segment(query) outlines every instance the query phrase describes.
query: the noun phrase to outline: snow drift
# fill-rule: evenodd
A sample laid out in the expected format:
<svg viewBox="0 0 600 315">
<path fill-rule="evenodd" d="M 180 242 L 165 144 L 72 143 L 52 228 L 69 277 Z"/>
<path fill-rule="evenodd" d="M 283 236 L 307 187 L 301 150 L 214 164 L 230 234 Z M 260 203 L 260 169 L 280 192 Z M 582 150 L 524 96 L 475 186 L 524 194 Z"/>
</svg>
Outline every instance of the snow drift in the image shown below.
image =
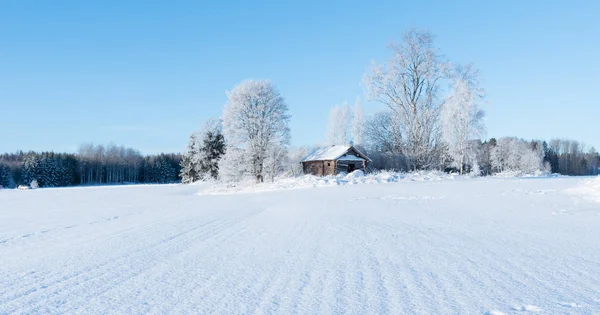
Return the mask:
<svg viewBox="0 0 600 315">
<path fill-rule="evenodd" d="M 238 183 L 229 183 L 227 184 L 214 182 L 206 185 L 199 185 L 203 188 L 198 192 L 199 195 L 210 194 L 220 194 L 249 193 L 304 188 L 334 186 L 385 183 L 395 183 L 403 181 L 428 181 L 451 180 L 457 178 L 459 175 L 435 171 L 403 173 L 384 171 L 365 174 L 360 169 L 349 174 L 342 174 L 331 176 L 320 177 L 311 175 L 305 175 L 293 177 L 284 176 L 276 178 L 273 182 L 268 182 L 257 184 L 252 180 L 249 180 Z"/>
<path fill-rule="evenodd" d="M 580 186 L 569 189 L 566 191 L 573 195 L 577 195 L 596 202 L 600 202 L 600 177 L 596 177 L 596 178 L 589 180 L 583 182 Z"/>
</svg>

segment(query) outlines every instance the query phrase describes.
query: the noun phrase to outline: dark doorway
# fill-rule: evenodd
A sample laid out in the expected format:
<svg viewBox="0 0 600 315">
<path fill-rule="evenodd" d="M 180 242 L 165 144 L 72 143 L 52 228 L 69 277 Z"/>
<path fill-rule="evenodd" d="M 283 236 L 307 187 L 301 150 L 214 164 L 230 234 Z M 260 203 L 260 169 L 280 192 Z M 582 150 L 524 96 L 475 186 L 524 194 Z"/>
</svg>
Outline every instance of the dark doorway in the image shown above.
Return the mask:
<svg viewBox="0 0 600 315">
<path fill-rule="evenodd" d="M 355 171 L 355 165 L 353 164 L 349 164 L 348 167 L 348 173 L 350 173 L 354 171 Z"/>
</svg>

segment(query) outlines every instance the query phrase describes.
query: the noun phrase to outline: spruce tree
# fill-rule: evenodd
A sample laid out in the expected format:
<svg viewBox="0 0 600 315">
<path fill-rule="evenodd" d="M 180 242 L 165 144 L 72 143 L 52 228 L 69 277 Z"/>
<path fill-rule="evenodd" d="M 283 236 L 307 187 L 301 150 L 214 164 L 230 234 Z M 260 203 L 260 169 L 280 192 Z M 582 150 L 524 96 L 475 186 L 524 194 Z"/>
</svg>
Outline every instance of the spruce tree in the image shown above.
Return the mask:
<svg viewBox="0 0 600 315">
<path fill-rule="evenodd" d="M 180 165 L 181 165 L 181 169 L 180 176 L 183 184 L 188 184 L 196 181 L 200 178 L 198 172 L 199 168 L 198 161 L 200 152 L 199 151 L 197 138 L 196 134 L 191 134 L 189 140 L 186 151 L 183 155 Z"/>
<path fill-rule="evenodd" d="M 10 168 L 8 165 L 0 164 L 0 187 L 3 188 L 14 188 L 15 185 L 12 173 Z"/>
<path fill-rule="evenodd" d="M 200 149 L 200 156 L 199 171 L 200 177 L 204 179 L 208 178 L 217 179 L 219 174 L 219 169 L 218 165 L 221 158 L 225 152 L 225 139 L 219 127 L 209 130 L 205 133 L 202 145 Z"/>
</svg>

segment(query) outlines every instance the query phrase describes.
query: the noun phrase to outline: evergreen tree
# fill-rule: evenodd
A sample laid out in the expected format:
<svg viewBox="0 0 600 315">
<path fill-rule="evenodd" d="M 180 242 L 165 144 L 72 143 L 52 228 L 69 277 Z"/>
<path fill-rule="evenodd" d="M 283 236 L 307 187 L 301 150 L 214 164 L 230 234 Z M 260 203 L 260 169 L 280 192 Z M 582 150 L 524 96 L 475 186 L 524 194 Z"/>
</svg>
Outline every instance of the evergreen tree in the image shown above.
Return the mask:
<svg viewBox="0 0 600 315">
<path fill-rule="evenodd" d="M 199 175 L 198 171 L 200 168 L 198 164 L 198 157 L 200 153 L 198 146 L 198 142 L 197 135 L 194 133 L 190 135 L 190 136 L 186 151 L 182 158 L 180 165 L 181 169 L 180 176 L 183 184 L 188 184 L 199 180 Z"/>
<path fill-rule="evenodd" d="M 15 184 L 13 176 L 10 168 L 8 165 L 0 164 L 0 187 L 5 188 L 14 188 Z"/>
<path fill-rule="evenodd" d="M 220 122 L 216 121 L 209 121 L 203 139 L 202 145 L 199 149 L 198 173 L 201 179 L 211 178 L 213 179 L 217 179 L 219 175 L 219 162 L 224 154 L 225 152 L 225 139 L 223 135 Z"/>
</svg>

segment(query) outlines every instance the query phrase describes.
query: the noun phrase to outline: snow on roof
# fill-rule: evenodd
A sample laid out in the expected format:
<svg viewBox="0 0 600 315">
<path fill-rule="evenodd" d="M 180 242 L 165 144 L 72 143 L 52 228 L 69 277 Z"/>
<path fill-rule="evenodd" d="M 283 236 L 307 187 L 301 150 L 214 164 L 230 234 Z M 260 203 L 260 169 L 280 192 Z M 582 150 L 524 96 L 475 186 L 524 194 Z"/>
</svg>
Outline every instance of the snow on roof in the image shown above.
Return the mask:
<svg viewBox="0 0 600 315">
<path fill-rule="evenodd" d="M 362 161 L 366 160 L 366 159 L 356 155 L 351 154 L 347 154 L 349 155 L 339 157 L 339 160 L 346 161 Z"/>
<path fill-rule="evenodd" d="M 354 147 L 347 145 L 334 145 L 331 146 L 320 148 L 315 151 L 303 159 L 302 162 L 314 161 L 329 160 L 335 160 L 341 157 L 351 149 Z M 369 158 L 364 158 L 360 157 L 360 155 L 364 155 L 357 150 L 353 149 L 359 154 L 359 156 L 352 155 L 348 155 L 347 157 L 344 157 L 344 160 L 349 160 L 354 158 L 363 160 Z"/>
</svg>

